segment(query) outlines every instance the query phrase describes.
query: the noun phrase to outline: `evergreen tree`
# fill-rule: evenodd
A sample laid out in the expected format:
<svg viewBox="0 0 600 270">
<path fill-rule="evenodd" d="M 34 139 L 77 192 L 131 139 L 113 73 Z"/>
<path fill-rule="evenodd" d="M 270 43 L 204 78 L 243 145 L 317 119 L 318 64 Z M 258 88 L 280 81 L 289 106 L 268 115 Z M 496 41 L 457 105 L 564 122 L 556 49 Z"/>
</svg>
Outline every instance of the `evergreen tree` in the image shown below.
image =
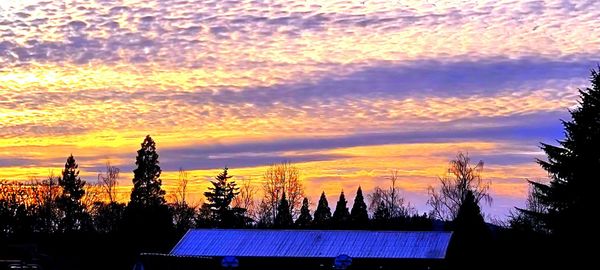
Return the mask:
<svg viewBox="0 0 600 270">
<path fill-rule="evenodd" d="M 332 218 L 332 222 L 334 226 L 339 228 L 343 227 L 348 226 L 348 222 L 350 217 L 350 215 L 349 211 L 347 207 L 347 202 L 345 198 L 345 196 L 343 190 L 340 194 L 339 199 L 336 205 L 336 208 L 333 214 Z"/>
<path fill-rule="evenodd" d="M 476 261 L 486 261 L 485 259 L 489 254 L 488 246 L 490 239 L 489 230 L 485 222 L 479 206 L 472 191 L 469 190 L 465 195 L 465 198 L 458 211 L 457 215 L 452 224 L 454 231 L 452 251 L 449 255 L 458 268 L 465 269 L 477 269 L 481 266 L 471 262 Z"/>
<path fill-rule="evenodd" d="M 239 216 L 239 211 L 233 211 L 230 205 L 234 199 L 239 193 L 239 188 L 234 181 L 229 181 L 233 176 L 228 175 L 228 169 L 226 166 L 221 174 L 216 176 L 214 181 L 211 181 L 212 187 L 208 187 L 209 191 L 205 192 L 204 194 L 207 200 L 209 209 L 211 210 L 211 217 L 213 225 L 220 227 L 235 227 L 237 224 L 236 220 Z"/>
<path fill-rule="evenodd" d="M 141 144 L 141 148 L 137 151 L 136 162 L 137 167 L 134 171 L 133 184 L 130 201 L 125 210 L 122 226 L 128 241 L 131 241 L 136 248 L 145 251 L 160 251 L 170 244 L 169 240 L 174 232 L 172 214 L 168 207 L 164 198 L 165 192 L 161 187 L 162 183 L 160 178 L 161 170 L 156 149 L 156 145 L 152 138 L 148 135 Z"/>
<path fill-rule="evenodd" d="M 317 208 L 314 214 L 314 218 L 313 223 L 316 226 L 322 227 L 327 226 L 331 218 L 331 211 L 328 205 L 328 202 L 324 191 L 322 193 L 319 200 Z"/>
<path fill-rule="evenodd" d="M 391 213 L 390 208 L 386 205 L 384 201 L 381 201 L 377 207 L 373 214 L 373 220 L 376 226 L 381 229 L 382 228 L 387 226 L 391 218 Z"/>
<path fill-rule="evenodd" d="M 574 255 L 582 258 L 586 248 L 580 245 L 577 240 L 592 237 L 590 233 L 597 235 L 594 222 L 589 222 L 590 215 L 596 212 L 599 206 L 597 198 L 600 182 L 600 65 L 598 70 L 592 70 L 590 81 L 592 86 L 579 91 L 580 98 L 578 106 L 570 112 L 571 121 L 562 121 L 565 132 L 565 139 L 558 141 L 559 145 L 540 144 L 547 156 L 547 160 L 537 160 L 542 168 L 547 171 L 551 179 L 549 184 L 530 182 L 533 186 L 535 199 L 541 203 L 543 212 L 529 212 L 530 216 L 536 219 L 561 241 L 566 241 L 564 245 L 569 246 L 569 250 Z"/>
<path fill-rule="evenodd" d="M 282 198 L 278 206 L 277 214 L 275 218 L 274 223 L 275 227 L 280 228 L 286 228 L 290 227 L 293 223 L 292 215 L 291 214 L 289 208 L 289 203 L 286 197 L 285 190 L 282 195 Z"/>
<path fill-rule="evenodd" d="M 80 179 L 79 174 L 78 166 L 72 154 L 67 159 L 61 176 L 58 180 L 59 185 L 62 189 L 62 194 L 57 199 L 57 207 L 62 213 L 62 219 L 59 226 L 60 229 L 67 232 L 72 231 L 79 230 L 86 226 L 87 219 L 84 205 L 80 202 L 85 193 L 84 187 L 86 183 Z"/>
<path fill-rule="evenodd" d="M 558 146 L 551 145 L 542 143 L 542 150 L 547 154 L 547 161 L 537 160 L 541 167 L 549 173 L 551 180 L 549 184 L 531 182 L 534 187 L 534 195 L 548 210 L 544 213 L 535 213 L 553 234 L 568 236 L 573 233 L 589 231 L 581 228 L 594 229 L 588 219 L 590 214 L 598 210 L 598 202 L 596 198 L 600 176 L 600 71 L 592 70 L 591 75 L 591 81 L 592 87 L 579 91 L 580 97 L 579 106 L 571 112 L 571 121 L 563 121 L 566 139 L 560 141 Z"/>
<path fill-rule="evenodd" d="M 312 217 L 310 213 L 309 206 L 309 202 L 306 196 L 303 200 L 301 209 L 300 210 L 300 215 L 297 220 L 296 219 L 295 225 L 300 228 L 304 228 L 309 227 L 312 221 Z"/>
<path fill-rule="evenodd" d="M 141 149 L 137 151 L 136 163 L 137 167 L 134 171 L 133 186 L 130 199 L 130 204 L 141 207 L 149 206 L 162 205 L 166 203 L 164 198 L 165 192 L 161 187 L 162 183 L 160 177 L 162 171 L 161 170 L 158 159 L 159 156 L 156 151 L 156 147 L 155 143 L 151 137 L 147 135 L 141 145 Z"/>
<path fill-rule="evenodd" d="M 361 187 L 359 186 L 357 190 L 356 197 L 355 197 L 353 206 L 350 214 L 353 226 L 359 228 L 364 228 L 368 226 L 369 220 L 368 214 L 367 207 L 366 203 L 365 203 Z"/>
</svg>

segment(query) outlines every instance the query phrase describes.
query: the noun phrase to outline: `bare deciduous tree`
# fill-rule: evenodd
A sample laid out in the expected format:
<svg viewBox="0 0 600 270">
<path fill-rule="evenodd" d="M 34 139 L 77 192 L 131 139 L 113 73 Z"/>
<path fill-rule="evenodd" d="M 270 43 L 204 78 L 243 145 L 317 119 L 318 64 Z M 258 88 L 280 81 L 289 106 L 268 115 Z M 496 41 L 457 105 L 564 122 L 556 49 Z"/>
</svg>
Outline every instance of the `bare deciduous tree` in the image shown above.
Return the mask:
<svg viewBox="0 0 600 270">
<path fill-rule="evenodd" d="M 61 189 L 58 183 L 58 176 L 55 176 L 51 170 L 48 176 L 45 180 L 39 181 L 36 179 L 32 179 L 32 182 L 38 187 L 34 195 L 34 200 L 38 206 L 37 211 L 38 220 L 34 229 L 35 231 L 46 232 L 54 232 L 58 229 L 59 215 L 57 211 L 56 202 L 57 199 L 60 195 Z"/>
<path fill-rule="evenodd" d="M 255 200 L 254 194 L 256 193 L 256 186 L 252 185 L 251 179 L 246 179 L 241 181 L 241 187 L 239 191 L 240 193 L 234 199 L 233 203 L 233 207 L 236 207 L 246 209 L 246 215 L 256 221 L 257 215 L 257 203 Z"/>
<path fill-rule="evenodd" d="M 401 193 L 401 190 L 398 185 L 399 175 L 397 170 L 392 170 L 387 178 L 390 180 L 390 185 L 387 190 L 379 187 L 375 187 L 374 192 L 368 195 L 369 209 L 373 214 L 382 204 L 386 208 L 390 218 L 394 218 L 408 216 L 416 213 L 416 209 L 409 204 L 406 204 L 404 198 Z"/>
<path fill-rule="evenodd" d="M 478 203 L 482 200 L 491 206 L 492 199 L 488 192 L 491 184 L 491 182 L 484 180 L 481 176 L 484 164 L 482 160 L 473 166 L 468 155 L 459 152 L 455 160 L 451 160 L 449 166 L 447 173 L 443 176 L 439 177 L 440 185 L 438 189 L 431 186 L 427 190 L 431 198 L 427 202 L 432 208 L 430 215 L 436 218 L 444 220 L 453 220 L 456 216 L 460 207 L 463 203 L 468 192 L 471 191 L 475 197 L 475 201 Z"/>
<path fill-rule="evenodd" d="M 103 183 L 89 183 L 83 188 L 85 189 L 85 193 L 81 200 L 82 205 L 86 208 L 86 212 L 90 213 L 93 212 L 96 203 L 102 201 L 101 199 L 102 197 L 102 193 L 105 192 L 105 187 Z"/>
<path fill-rule="evenodd" d="M 110 161 L 106 161 L 106 172 L 104 173 L 100 172 L 98 175 L 98 181 L 101 185 L 103 191 L 106 195 L 110 203 L 117 202 L 117 192 L 116 188 L 118 184 L 118 180 L 120 171 L 119 167 L 111 166 Z"/>
<path fill-rule="evenodd" d="M 304 188 L 299 176 L 299 169 L 290 162 L 282 162 L 270 166 L 264 174 L 263 195 L 264 196 L 262 202 L 268 208 L 274 218 L 277 214 L 277 207 L 283 193 L 285 191 L 289 203 L 290 211 L 294 217 L 296 216 L 304 197 Z"/>
<path fill-rule="evenodd" d="M 178 204 L 187 205 L 187 189 L 189 181 L 189 173 L 182 168 L 179 169 L 177 188 L 176 187 L 175 198 L 175 203 Z"/>
</svg>

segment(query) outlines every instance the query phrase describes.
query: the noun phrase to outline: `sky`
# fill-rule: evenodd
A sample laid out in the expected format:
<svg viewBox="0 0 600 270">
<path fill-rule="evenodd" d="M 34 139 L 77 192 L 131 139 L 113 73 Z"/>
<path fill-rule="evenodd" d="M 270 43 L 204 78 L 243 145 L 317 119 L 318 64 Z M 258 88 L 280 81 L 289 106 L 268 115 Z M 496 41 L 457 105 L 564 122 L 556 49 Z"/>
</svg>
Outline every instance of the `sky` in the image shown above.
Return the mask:
<svg viewBox="0 0 600 270">
<path fill-rule="evenodd" d="M 553 143 L 563 137 L 560 119 L 569 119 L 568 109 L 577 105 L 577 89 L 588 86 L 589 71 L 600 61 L 600 0 L 510 0 L 445 1 L 425 0 L 346 1 L 172 0 L 1 0 L 0 5 L 0 179 L 26 181 L 33 177 L 44 178 L 51 172 L 59 174 L 68 155 L 74 154 L 84 179 L 93 183 L 107 160 L 122 169 L 120 181 L 123 198 L 130 188 L 136 152 L 147 133 L 156 140 L 165 190 L 172 192 L 179 167 L 188 171 L 192 181 L 192 195 L 198 202 L 210 179 L 226 165 L 237 180 L 259 185 L 266 167 L 276 162 L 291 161 L 300 169 L 307 193 L 314 203 L 321 191 L 325 190 L 332 205 L 343 188 L 351 202 L 358 184 L 368 193 L 376 186 L 387 187 L 391 170 L 398 170 L 403 195 L 421 212 L 427 211 L 427 187 L 435 184 L 459 151 L 467 152 L 474 161 L 484 160 L 483 178 L 492 181 L 493 204 L 484 208 L 489 217 L 504 218 L 513 206 L 522 206 L 527 190 L 526 179 L 546 181 L 547 175 L 534 161 L 544 157 L 539 142 Z"/>
</svg>

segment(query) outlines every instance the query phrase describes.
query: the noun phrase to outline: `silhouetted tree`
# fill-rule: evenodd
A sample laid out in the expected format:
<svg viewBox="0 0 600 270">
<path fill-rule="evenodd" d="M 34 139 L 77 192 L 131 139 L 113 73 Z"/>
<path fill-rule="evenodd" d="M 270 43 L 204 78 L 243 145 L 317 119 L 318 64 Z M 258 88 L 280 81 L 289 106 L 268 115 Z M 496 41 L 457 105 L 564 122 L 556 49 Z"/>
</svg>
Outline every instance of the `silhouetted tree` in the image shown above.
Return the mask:
<svg viewBox="0 0 600 270">
<path fill-rule="evenodd" d="M 525 208 L 516 208 L 517 211 L 511 211 L 509 214 L 509 225 L 512 230 L 528 233 L 534 232 L 539 233 L 547 233 L 548 231 L 546 227 L 541 221 L 541 215 L 547 214 L 546 206 L 540 202 L 540 198 L 534 195 L 534 186 L 530 184 L 525 205 Z"/>
<path fill-rule="evenodd" d="M 156 151 L 156 145 L 153 139 L 148 135 L 147 135 L 141 145 L 141 149 L 137 151 L 136 164 L 138 168 L 134 169 L 133 188 L 131 194 L 130 204 L 139 207 L 163 205 L 165 202 L 164 196 L 165 192 L 161 187 L 162 183 L 160 176 L 162 171 L 159 165 L 158 155 Z"/>
<path fill-rule="evenodd" d="M 367 208 L 360 185 L 357 190 L 350 216 L 351 216 L 352 226 L 356 228 L 365 228 L 368 226 L 369 220 Z"/>
<path fill-rule="evenodd" d="M 348 227 L 348 223 L 350 216 L 350 214 L 347 206 L 347 202 L 345 198 L 345 197 L 343 190 L 340 194 L 339 199 L 336 205 L 336 208 L 332 216 L 332 225 L 338 228 L 347 227 Z"/>
<path fill-rule="evenodd" d="M 369 203 L 369 209 L 374 213 L 379 212 L 375 220 L 378 225 L 385 226 L 391 225 L 393 222 L 397 222 L 399 220 L 408 218 L 411 214 L 414 215 L 417 211 L 408 203 L 406 203 L 404 198 L 402 195 L 401 190 L 398 184 L 399 175 L 397 170 L 392 170 L 390 175 L 385 178 L 390 179 L 390 186 L 386 189 L 375 187 L 373 192 L 368 195 Z"/>
<path fill-rule="evenodd" d="M 295 225 L 300 228 L 306 228 L 310 226 L 312 222 L 312 217 L 310 213 L 309 207 L 309 203 L 308 198 L 305 197 L 303 200 L 301 209 L 300 210 L 300 215 L 296 221 L 295 220 Z"/>
<path fill-rule="evenodd" d="M 255 199 L 255 195 L 257 192 L 257 188 L 252 183 L 250 179 L 242 180 L 241 187 L 238 195 L 234 199 L 233 203 L 233 207 L 236 208 L 246 209 L 246 216 L 253 220 L 258 219 L 258 210 L 257 203 Z"/>
<path fill-rule="evenodd" d="M 117 192 L 116 188 L 118 184 L 120 169 L 114 166 L 111 166 L 110 161 L 106 161 L 106 172 L 104 173 L 100 172 L 98 175 L 98 181 L 101 185 L 102 189 L 109 201 L 109 203 L 117 202 Z"/>
<path fill-rule="evenodd" d="M 286 193 L 289 204 L 289 211 L 294 218 L 304 196 L 304 188 L 300 178 L 300 170 L 290 162 L 282 162 L 270 166 L 263 175 L 264 180 L 263 189 L 263 198 L 261 202 L 263 210 L 263 215 L 268 215 L 265 211 L 270 210 L 270 217 L 264 216 L 258 219 L 269 220 L 273 220 L 277 213 L 277 209 L 283 192 Z"/>
<path fill-rule="evenodd" d="M 136 162 L 137 168 L 134 169 L 133 188 L 131 194 L 131 199 L 126 208 L 123 221 L 123 227 L 128 241 L 132 241 L 137 251 L 163 251 L 166 246 L 169 245 L 169 237 L 172 237 L 173 229 L 173 218 L 164 198 L 165 192 L 161 187 L 162 183 L 160 177 L 162 171 L 159 165 L 158 154 L 156 151 L 156 145 L 152 138 L 148 135 L 141 144 L 141 148 L 137 151 Z"/>
<path fill-rule="evenodd" d="M 577 107 L 570 112 L 571 121 L 562 121 L 565 132 L 565 139 L 558 141 L 559 145 L 540 144 L 547 156 L 547 160 L 537 160 L 542 168 L 547 171 L 551 179 L 549 184 L 530 182 L 534 188 L 534 196 L 543 206 L 544 212 L 530 213 L 532 218 L 534 218 L 562 242 L 577 259 L 588 260 L 594 256 L 587 256 L 589 251 L 585 246 L 579 244 L 578 239 L 590 239 L 599 236 L 594 222 L 590 222 L 590 215 L 598 210 L 597 195 L 600 183 L 600 65 L 597 70 L 592 70 L 590 80 L 592 86 L 579 91 L 580 99 Z"/>
<path fill-rule="evenodd" d="M 440 178 L 440 188 L 436 189 L 431 186 L 428 189 L 430 197 L 428 203 L 432 208 L 430 215 L 434 218 L 445 220 L 454 220 L 461 206 L 464 202 L 466 198 L 466 194 L 470 191 L 474 196 L 477 204 L 482 200 L 491 205 L 492 199 L 488 192 L 490 187 L 490 181 L 484 181 L 481 175 L 484 163 L 480 161 L 474 166 L 471 164 L 469 156 L 462 153 L 458 153 L 456 159 L 450 161 L 450 165 L 447 174 Z"/>
<path fill-rule="evenodd" d="M 103 233 L 113 233 L 117 232 L 119 226 L 123 220 L 126 205 L 122 203 L 114 202 L 105 203 L 103 202 L 96 202 L 92 215 L 96 231 Z"/>
<path fill-rule="evenodd" d="M 322 193 L 319 200 L 318 205 L 314 214 L 313 224 L 318 227 L 323 227 L 328 226 L 331 218 L 331 211 L 328 205 L 328 202 L 324 191 Z"/>
<path fill-rule="evenodd" d="M 186 171 L 181 168 L 179 170 L 177 186 L 175 192 L 172 197 L 174 202 L 170 205 L 170 209 L 173 216 L 173 220 L 174 228 L 178 234 L 184 233 L 189 229 L 194 227 L 196 222 L 196 207 L 188 205 L 187 197 L 189 178 L 187 171 Z"/>
<path fill-rule="evenodd" d="M 236 196 L 239 194 L 239 189 L 236 185 L 235 181 L 228 180 L 233 177 L 228 174 L 228 169 L 226 166 L 221 174 L 216 176 L 214 181 L 211 181 L 212 187 L 208 187 L 209 191 L 205 192 L 204 195 L 205 196 L 212 213 L 212 220 L 214 225 L 220 227 L 227 227 L 236 226 L 235 220 L 239 213 L 237 213 L 231 208 L 231 204 Z"/>
<path fill-rule="evenodd" d="M 277 214 L 274 221 L 274 226 L 278 228 L 290 228 L 293 223 L 293 219 L 289 209 L 289 204 L 286 198 L 286 196 L 285 192 L 283 192 L 282 197 L 279 204 Z"/>
<path fill-rule="evenodd" d="M 47 234 L 55 232 L 58 230 L 58 226 L 60 222 L 61 216 L 58 210 L 57 203 L 57 199 L 60 194 L 60 187 L 58 184 L 58 178 L 51 172 L 47 179 L 37 183 L 38 187 L 38 192 L 35 193 L 33 197 L 37 204 L 35 210 L 34 208 L 36 221 L 33 230 L 38 232 L 42 232 Z"/>
<path fill-rule="evenodd" d="M 62 172 L 62 176 L 58 180 L 58 184 L 62 189 L 62 193 L 57 199 L 57 206 L 63 215 L 59 226 L 60 230 L 67 232 L 76 231 L 84 228 L 89 220 L 85 211 L 85 206 L 80 202 L 85 193 L 84 187 L 86 183 L 80 179 L 79 174 L 78 166 L 72 154 L 67 159 L 65 166 Z"/>
<path fill-rule="evenodd" d="M 203 203 L 199 209 L 197 214 L 196 221 L 196 227 L 203 228 L 209 228 L 213 226 L 212 213 L 209 203 Z"/>
<path fill-rule="evenodd" d="M 373 214 L 373 221 L 376 227 L 380 228 L 384 227 L 388 225 L 391 218 L 390 208 L 386 205 L 384 201 L 380 201 L 379 205 L 378 205 Z"/>
<path fill-rule="evenodd" d="M 489 230 L 485 222 L 475 196 L 471 190 L 467 190 L 462 203 L 452 224 L 454 232 L 452 243 L 452 251 L 449 255 L 456 265 L 462 269 L 479 269 L 481 266 L 472 261 L 486 261 L 485 258 L 490 254 L 489 245 L 490 239 Z"/>
<path fill-rule="evenodd" d="M 36 205 L 30 201 L 32 192 L 35 192 L 35 187 L 30 184 L 26 184 L 21 182 L 6 182 L 0 181 L 0 239 L 4 237 L 10 237 L 14 236 L 21 237 L 30 235 L 34 226 L 34 212 Z"/>
</svg>

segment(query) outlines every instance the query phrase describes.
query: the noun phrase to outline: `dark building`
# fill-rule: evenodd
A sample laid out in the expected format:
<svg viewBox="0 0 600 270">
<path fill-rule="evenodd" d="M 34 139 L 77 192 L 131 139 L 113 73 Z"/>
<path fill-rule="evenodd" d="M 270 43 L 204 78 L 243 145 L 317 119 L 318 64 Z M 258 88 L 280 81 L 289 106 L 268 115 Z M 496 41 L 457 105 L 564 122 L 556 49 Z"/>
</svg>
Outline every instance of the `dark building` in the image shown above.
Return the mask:
<svg viewBox="0 0 600 270">
<path fill-rule="evenodd" d="M 445 260 L 452 233 L 436 231 L 419 232 L 411 231 L 367 231 L 345 230 L 262 230 L 240 229 L 196 229 L 188 231 L 169 254 L 143 254 L 140 261 L 145 270 L 160 269 L 278 269 L 286 268 L 301 269 L 436 269 L 444 268 Z"/>
</svg>

